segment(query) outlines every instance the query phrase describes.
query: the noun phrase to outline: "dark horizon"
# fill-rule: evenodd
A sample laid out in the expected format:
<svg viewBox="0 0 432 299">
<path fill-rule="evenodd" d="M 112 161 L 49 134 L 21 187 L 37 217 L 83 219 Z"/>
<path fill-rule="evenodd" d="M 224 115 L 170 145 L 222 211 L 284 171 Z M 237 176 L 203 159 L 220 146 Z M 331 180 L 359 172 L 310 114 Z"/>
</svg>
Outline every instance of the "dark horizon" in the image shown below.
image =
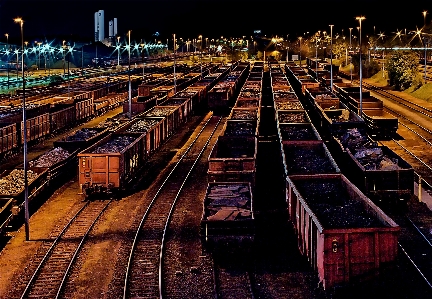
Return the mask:
<svg viewBox="0 0 432 299">
<path fill-rule="evenodd" d="M 302 35 L 320 30 L 330 32 L 330 24 L 334 25 L 333 32 L 348 35 L 348 27 L 356 28 L 358 24 L 354 17 L 362 15 L 366 17 L 362 24 L 363 35 L 384 33 L 388 36 L 393 34 L 398 30 L 412 31 L 423 26 L 423 10 L 429 10 L 426 18 L 429 25 L 432 18 L 432 4 L 425 4 L 419 1 L 412 2 L 408 5 L 398 5 L 388 1 L 353 1 L 349 2 L 340 0 L 312 1 L 270 0 L 266 1 L 224 0 L 215 1 L 205 0 L 185 0 L 181 1 L 169 0 L 105 0 L 0 0 L 0 41 L 5 42 L 5 33 L 9 33 L 10 42 L 20 39 L 20 30 L 18 24 L 14 24 L 13 19 L 18 16 L 24 18 L 24 35 L 26 40 L 48 38 L 70 38 L 90 41 L 94 40 L 94 11 L 105 10 L 105 35 L 108 36 L 108 21 L 116 17 L 118 21 L 118 34 L 124 37 L 128 30 L 132 30 L 131 38 L 135 41 L 154 38 L 153 34 L 159 32 L 159 38 L 163 43 L 175 33 L 177 37 L 194 39 L 201 35 L 209 38 L 251 36 L 254 30 L 261 30 L 263 34 L 270 36 L 289 36 L 290 41 Z"/>
</svg>

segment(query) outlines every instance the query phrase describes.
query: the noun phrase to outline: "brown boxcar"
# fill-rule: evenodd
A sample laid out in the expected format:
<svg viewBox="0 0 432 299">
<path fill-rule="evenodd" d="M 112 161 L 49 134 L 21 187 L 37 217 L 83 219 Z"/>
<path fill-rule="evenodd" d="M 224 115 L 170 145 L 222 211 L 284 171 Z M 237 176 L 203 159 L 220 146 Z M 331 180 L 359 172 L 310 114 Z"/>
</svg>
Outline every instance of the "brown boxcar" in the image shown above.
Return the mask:
<svg viewBox="0 0 432 299">
<path fill-rule="evenodd" d="M 27 142 L 31 143 L 36 142 L 50 134 L 50 115 L 48 112 L 40 115 L 29 118 L 26 119 L 26 129 L 27 133 L 26 138 L 27 138 Z M 21 120 L 20 124 L 21 140 L 21 144 L 23 144 L 24 137 L 23 133 L 24 133 L 23 123 Z"/>
<path fill-rule="evenodd" d="M 375 279 L 382 267 L 393 266 L 397 257 L 398 247 L 397 243 L 399 230 L 398 225 L 380 209 L 356 187 L 341 174 L 333 175 L 311 175 L 288 177 L 287 199 L 289 215 L 298 236 L 298 246 L 301 253 L 307 257 L 313 269 L 317 271 L 320 283 L 325 290 L 350 283 Z"/>
<path fill-rule="evenodd" d="M 133 180 L 136 179 L 136 173 L 143 167 L 147 157 L 147 152 L 145 140 L 145 134 L 123 133 L 112 133 L 101 140 L 78 154 L 79 179 L 79 183 L 83 193 L 86 196 L 96 193 L 102 193 L 109 194 L 117 192 L 124 191 Z"/>
<path fill-rule="evenodd" d="M 414 170 L 412 166 L 386 146 L 370 146 L 358 150 L 358 151 L 346 149 L 347 158 L 345 167 L 350 171 L 346 174 L 352 182 L 363 192 L 374 199 L 392 201 L 408 200 L 414 192 Z"/>
<path fill-rule="evenodd" d="M 5 154 L 18 147 L 18 140 L 19 140 L 17 128 L 17 124 L 15 123 L 1 124 L 0 122 L 0 157 Z"/>
<path fill-rule="evenodd" d="M 152 153 L 158 149 L 161 145 L 163 141 L 163 127 L 165 118 L 159 117 L 161 118 L 153 117 L 146 118 L 137 118 L 128 123 L 120 128 L 117 132 L 138 133 L 145 134 L 146 146 L 148 154 Z"/>
<path fill-rule="evenodd" d="M 208 160 L 208 180 L 211 182 L 237 181 L 250 182 L 253 188 L 255 185 L 256 161 L 257 149 L 257 138 L 249 136 L 242 137 L 236 136 L 238 137 L 219 136 L 217 141 L 213 148 Z"/>
<path fill-rule="evenodd" d="M 178 119 L 179 125 L 175 126 L 177 127 L 181 124 L 186 122 L 191 114 L 192 112 L 192 101 L 190 97 L 184 98 L 182 98 L 175 96 L 168 99 L 159 105 L 161 107 L 178 107 L 179 116 Z"/>
<path fill-rule="evenodd" d="M 75 109 L 76 109 L 75 105 L 71 104 L 55 104 L 50 111 L 50 132 L 53 133 L 60 131 L 64 129 L 70 128 L 75 125 L 76 121 L 76 113 Z"/>
</svg>

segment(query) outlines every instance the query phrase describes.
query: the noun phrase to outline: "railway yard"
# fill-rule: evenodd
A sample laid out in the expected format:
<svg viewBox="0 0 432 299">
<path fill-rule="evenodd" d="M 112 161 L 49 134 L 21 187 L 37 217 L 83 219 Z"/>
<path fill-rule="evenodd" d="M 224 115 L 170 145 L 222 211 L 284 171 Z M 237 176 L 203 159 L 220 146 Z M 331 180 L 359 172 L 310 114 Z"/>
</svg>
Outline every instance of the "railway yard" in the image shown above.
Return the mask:
<svg viewBox="0 0 432 299">
<path fill-rule="evenodd" d="M 365 80 L 360 103 L 358 82 L 345 80 L 343 72 L 334 76 L 331 91 L 326 63 L 308 59 L 306 68 L 293 63 L 236 62 L 229 64 L 206 63 L 201 66 L 171 65 L 148 66 L 145 75 L 138 69 L 131 75 L 132 99 L 128 103 L 128 77 L 124 73 L 73 79 L 69 86 L 33 88 L 28 91 L 27 133 L 29 166 L 28 195 L 30 202 L 30 240 L 26 241 L 24 225 L 24 180 L 22 174 L 15 179 L 8 176 L 14 170 L 23 172 L 23 130 L 20 115 L 20 96 L 0 99 L 1 181 L 14 183 L 0 186 L 1 213 L 0 298 L 340 298 L 426 298 L 432 294 L 432 208 L 431 195 L 432 175 L 430 149 L 432 145 L 432 104 L 390 91 Z"/>
</svg>

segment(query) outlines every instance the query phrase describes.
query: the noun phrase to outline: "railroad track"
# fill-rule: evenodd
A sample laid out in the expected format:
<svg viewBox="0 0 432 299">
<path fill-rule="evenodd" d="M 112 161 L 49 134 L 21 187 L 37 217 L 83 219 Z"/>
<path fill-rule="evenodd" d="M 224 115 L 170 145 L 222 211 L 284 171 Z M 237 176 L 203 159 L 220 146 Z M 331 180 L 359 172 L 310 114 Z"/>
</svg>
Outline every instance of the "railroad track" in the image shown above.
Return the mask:
<svg viewBox="0 0 432 299">
<path fill-rule="evenodd" d="M 253 275 L 249 271 L 242 269 L 245 267 L 236 267 L 234 262 L 227 266 L 220 263 L 217 258 L 214 258 L 214 291 L 216 299 L 235 299 L 239 298 L 246 299 L 252 299 L 257 298 L 254 293 L 253 284 Z"/>
<path fill-rule="evenodd" d="M 399 238 L 398 245 L 401 252 L 408 260 L 408 264 L 412 266 L 415 272 L 419 275 L 418 278 L 427 290 L 432 291 L 432 236 L 430 232 L 427 231 L 431 229 L 432 221 L 429 219 L 423 222 L 421 221 L 427 219 L 420 216 L 420 220 L 416 219 L 415 220 L 411 219 L 414 215 L 410 217 L 406 215 L 393 217 L 401 228 L 401 234 Z"/>
<path fill-rule="evenodd" d="M 130 252 L 125 275 L 123 290 L 123 298 L 163 298 L 164 292 L 164 249 L 171 217 L 184 186 L 199 159 L 200 159 L 209 142 L 220 123 L 223 118 L 211 116 L 207 121 L 166 178 L 155 194 L 141 220 L 135 235 Z"/>
<path fill-rule="evenodd" d="M 64 227 L 56 239 L 52 242 L 27 284 L 20 298 L 60 298 L 62 291 L 71 269 L 86 239 L 93 227 L 105 210 L 109 205 L 111 201 L 87 201 Z"/>
<path fill-rule="evenodd" d="M 393 94 L 379 87 L 363 82 L 363 86 L 367 89 L 376 93 L 384 97 L 389 100 L 408 108 L 429 118 L 432 118 L 432 110 L 415 103 L 409 101 L 403 98 Z"/>
</svg>

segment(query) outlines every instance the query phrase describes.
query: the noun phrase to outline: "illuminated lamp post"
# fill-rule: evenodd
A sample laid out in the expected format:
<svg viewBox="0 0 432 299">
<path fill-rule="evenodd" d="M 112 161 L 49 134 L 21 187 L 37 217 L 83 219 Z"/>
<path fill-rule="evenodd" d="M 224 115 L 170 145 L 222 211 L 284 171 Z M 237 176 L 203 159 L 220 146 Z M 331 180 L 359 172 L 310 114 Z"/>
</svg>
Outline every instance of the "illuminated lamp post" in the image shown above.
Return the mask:
<svg viewBox="0 0 432 299">
<path fill-rule="evenodd" d="M 63 40 L 62 44 L 62 48 L 63 62 L 63 77 L 65 77 L 66 70 L 65 69 L 65 46 L 66 48 L 65 43 L 67 41 Z"/>
<path fill-rule="evenodd" d="M 331 43 L 330 52 L 330 78 L 330 90 L 333 91 L 333 71 L 332 56 L 333 58 L 332 51 L 333 50 L 332 47 L 333 43 L 332 42 L 332 30 L 334 25 L 329 25 L 331 30 L 331 35 L 330 39 Z"/>
<path fill-rule="evenodd" d="M 352 56 L 350 53 L 350 73 L 351 83 L 352 81 L 352 64 L 351 66 L 352 62 Z M 350 52 L 352 48 L 352 29 L 354 28 L 349 28 L 350 32 Z"/>
<path fill-rule="evenodd" d="M 318 70 L 317 72 L 318 64 L 318 53 L 317 55 L 318 51 L 317 53 L 318 45 L 318 36 L 315 37 L 316 47 L 316 59 L 315 64 L 316 78 L 318 81 Z"/>
<path fill-rule="evenodd" d="M 23 154 L 24 176 L 24 193 L 25 227 L 26 241 L 29 241 L 29 211 L 28 188 L 28 181 L 27 170 L 28 166 L 27 157 L 27 133 L 26 114 L 25 91 L 25 84 L 24 61 L 24 50 L 23 27 L 23 18 L 14 18 L 14 22 L 20 24 L 21 32 L 21 43 L 22 51 L 21 55 L 22 63 L 21 67 L 22 69 L 23 91 L 22 109 L 23 121 Z"/>
<path fill-rule="evenodd" d="M 176 36 L 177 35 L 173 34 L 173 39 L 174 43 L 173 48 L 174 59 L 173 72 L 174 88 L 174 95 L 176 92 L 176 69 L 175 71 L 176 63 Z"/>
<path fill-rule="evenodd" d="M 301 36 L 297 39 L 299 39 L 299 64 L 301 68 L 301 43 L 302 37 Z"/>
<path fill-rule="evenodd" d="M 145 44 L 143 43 L 141 44 L 142 48 L 142 52 L 143 68 L 143 73 L 142 78 L 144 82 L 145 72 L 145 57 L 144 55 L 145 51 L 144 53 L 145 48 Z M 168 43 L 167 44 L 168 46 Z"/>
<path fill-rule="evenodd" d="M 120 43 L 119 45 L 120 36 L 117 36 L 117 46 L 116 46 L 118 53 L 118 62 L 117 66 L 119 66 L 120 56 Z"/>
<path fill-rule="evenodd" d="M 9 88 L 9 47 L 8 40 L 9 34 L 7 33 L 4 35 L 6 36 L 7 44 L 6 52 L 7 58 L 7 85 Z"/>
<path fill-rule="evenodd" d="M 359 72 L 360 90 L 360 95 L 359 100 L 360 108 L 360 112 L 359 116 L 362 117 L 362 63 L 361 44 L 361 28 L 362 20 L 366 19 L 365 18 L 364 16 L 359 16 L 361 17 L 356 17 L 356 21 L 357 19 L 359 22 L 359 55 L 360 59 L 359 66 Z"/>
<path fill-rule="evenodd" d="M 131 96 L 132 98 L 131 92 L 132 94 L 131 87 L 131 77 L 130 73 L 131 63 L 130 58 L 131 60 L 131 43 L 130 39 L 131 31 L 130 29 L 128 32 L 128 44 L 129 42 L 128 49 L 128 78 L 129 86 L 128 90 L 129 116 L 130 120 L 132 117 L 132 109 Z"/>
</svg>

